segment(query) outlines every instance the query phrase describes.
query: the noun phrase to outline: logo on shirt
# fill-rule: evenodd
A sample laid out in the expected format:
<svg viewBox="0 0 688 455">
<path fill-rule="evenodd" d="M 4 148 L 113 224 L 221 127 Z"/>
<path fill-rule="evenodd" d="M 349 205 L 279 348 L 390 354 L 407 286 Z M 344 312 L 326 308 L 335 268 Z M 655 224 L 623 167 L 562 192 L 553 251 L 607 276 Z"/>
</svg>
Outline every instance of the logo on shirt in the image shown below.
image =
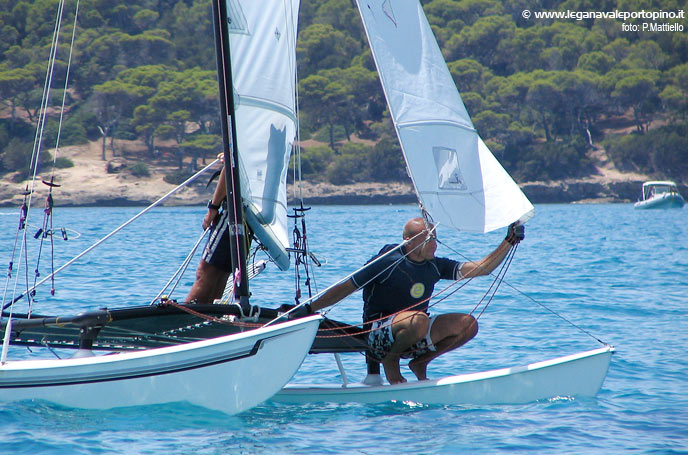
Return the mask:
<svg viewBox="0 0 688 455">
<path fill-rule="evenodd" d="M 416 283 L 411 287 L 410 294 L 413 298 L 419 298 L 423 296 L 425 289 L 425 287 L 423 283 Z"/>
</svg>

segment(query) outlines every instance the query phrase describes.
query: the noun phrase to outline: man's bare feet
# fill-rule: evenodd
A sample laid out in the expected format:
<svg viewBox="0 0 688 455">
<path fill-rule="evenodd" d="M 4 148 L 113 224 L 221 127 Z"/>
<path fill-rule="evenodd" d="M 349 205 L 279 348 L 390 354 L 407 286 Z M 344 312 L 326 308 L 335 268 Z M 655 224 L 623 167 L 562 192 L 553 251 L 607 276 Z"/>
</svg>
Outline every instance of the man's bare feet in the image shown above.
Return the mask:
<svg viewBox="0 0 688 455">
<path fill-rule="evenodd" d="M 384 369 L 387 380 L 391 384 L 404 383 L 408 381 L 401 375 L 399 361 L 398 357 L 391 359 L 385 359 L 381 362 Z"/>
<path fill-rule="evenodd" d="M 416 358 L 415 360 L 410 361 L 408 365 L 410 370 L 413 372 L 419 381 L 428 380 L 427 375 L 427 366 L 428 362 L 419 362 Z"/>
</svg>

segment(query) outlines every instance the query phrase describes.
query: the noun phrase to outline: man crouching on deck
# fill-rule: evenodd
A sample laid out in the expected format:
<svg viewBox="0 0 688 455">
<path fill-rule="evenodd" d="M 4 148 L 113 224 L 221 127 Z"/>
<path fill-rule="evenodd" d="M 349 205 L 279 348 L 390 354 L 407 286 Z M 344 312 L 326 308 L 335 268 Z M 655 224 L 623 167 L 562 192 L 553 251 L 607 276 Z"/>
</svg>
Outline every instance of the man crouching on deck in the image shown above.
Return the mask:
<svg viewBox="0 0 688 455">
<path fill-rule="evenodd" d="M 304 310 L 316 311 L 336 303 L 358 289 L 363 288 L 364 312 L 364 327 L 370 327 L 369 342 L 373 355 L 382 363 L 388 382 L 392 384 L 407 382 L 400 372 L 400 358 L 410 358 L 409 367 L 419 380 L 427 380 L 427 365 L 435 358 L 464 344 L 473 338 L 478 332 L 478 324 L 473 316 L 461 313 L 451 313 L 432 316 L 428 314 L 428 304 L 436 283 L 441 279 L 456 280 L 489 274 L 503 261 L 510 249 L 524 238 L 524 226 L 515 224 L 510 225 L 505 240 L 491 253 L 478 262 L 459 262 L 449 259 L 435 257 L 436 237 L 433 225 L 426 225 L 424 218 L 414 218 L 407 222 L 403 231 L 403 238 L 407 243 L 400 246 L 385 245 L 365 268 L 355 274 L 348 280 L 333 287 Z"/>
</svg>

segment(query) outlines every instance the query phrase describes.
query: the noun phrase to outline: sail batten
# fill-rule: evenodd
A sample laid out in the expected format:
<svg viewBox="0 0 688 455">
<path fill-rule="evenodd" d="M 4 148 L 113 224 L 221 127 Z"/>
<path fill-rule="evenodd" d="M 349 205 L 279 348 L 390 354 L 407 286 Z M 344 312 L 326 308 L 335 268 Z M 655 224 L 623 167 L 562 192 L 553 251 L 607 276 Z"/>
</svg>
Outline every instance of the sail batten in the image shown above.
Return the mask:
<svg viewBox="0 0 688 455">
<path fill-rule="evenodd" d="M 247 96 L 242 96 L 239 102 L 239 106 L 249 106 L 271 111 L 275 112 L 290 118 L 295 124 L 297 120 L 293 106 L 284 105 L 273 101 L 259 98 L 255 98 Z"/>
<path fill-rule="evenodd" d="M 431 119 L 427 120 L 419 120 L 404 122 L 399 122 L 397 125 L 397 129 L 410 128 L 417 126 L 442 125 L 448 125 L 463 129 L 464 130 L 476 133 L 477 135 L 477 130 L 473 127 L 460 123 L 445 119 Z"/>
<path fill-rule="evenodd" d="M 524 222 L 532 216 L 533 206 L 493 155 L 478 134 L 466 109 L 419 2 L 411 0 L 356 0 L 394 124 L 414 186 L 422 206 L 437 223 L 463 231 L 488 232 L 516 221 Z"/>
</svg>

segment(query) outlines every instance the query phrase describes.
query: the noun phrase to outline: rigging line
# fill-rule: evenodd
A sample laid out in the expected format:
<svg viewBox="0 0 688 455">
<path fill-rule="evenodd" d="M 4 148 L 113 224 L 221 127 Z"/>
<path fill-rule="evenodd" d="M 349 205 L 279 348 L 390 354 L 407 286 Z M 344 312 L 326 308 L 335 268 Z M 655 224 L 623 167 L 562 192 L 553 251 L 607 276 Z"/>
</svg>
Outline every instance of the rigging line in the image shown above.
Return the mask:
<svg viewBox="0 0 688 455">
<path fill-rule="evenodd" d="M 294 77 L 293 83 L 294 103 L 296 125 L 296 139 L 294 159 L 294 181 L 293 185 L 294 193 L 294 198 L 304 203 L 302 181 L 301 154 L 300 119 L 298 78 L 298 67 L 295 60 L 289 59 L 290 64 L 294 65 L 293 71 Z M 291 10 L 286 19 L 291 33 L 287 35 L 291 38 L 289 49 L 296 48 L 297 39 L 297 35 L 296 31 L 297 25 L 293 23 L 294 12 L 293 10 L 294 6 L 293 2 L 290 2 Z M 296 178 L 298 169 L 298 179 Z"/>
<path fill-rule="evenodd" d="M 37 239 L 40 237 L 38 250 L 36 256 L 36 263 L 34 271 L 34 288 L 40 275 L 39 268 L 43 250 L 44 243 L 46 238 L 50 236 L 51 260 L 51 271 L 54 271 L 54 243 L 53 234 L 52 211 L 53 206 L 52 193 L 52 185 L 50 185 L 49 193 L 46 199 L 42 226 L 33 237 Z M 29 302 L 28 315 L 32 313 L 34 299 L 32 297 Z M 51 280 L 51 295 L 54 295 L 54 274 Z"/>
<path fill-rule="evenodd" d="M 490 294 L 492 291 L 492 297 L 496 292 L 496 288 L 493 293 L 493 288 L 500 279 L 504 270 L 505 266 L 509 260 L 515 253 L 511 247 L 505 258 L 506 259 L 502 261 L 500 269 L 496 275 L 492 274 L 489 274 L 494 277 L 493 281 L 483 295 L 483 296 L 476 304 L 469 314 L 473 314 L 480 306 Z"/>
<path fill-rule="evenodd" d="M 515 255 L 515 252 L 517 248 L 517 244 L 516 247 L 510 250 L 506 259 L 503 263 L 495 279 L 488 289 L 488 290 L 485 296 L 482 300 L 489 294 L 489 298 L 476 318 L 477 321 L 482 315 L 492 301 L 505 277 L 508 270 Z M 490 293 L 490 292 L 494 286 L 494 290 Z"/>
<path fill-rule="evenodd" d="M 464 279 L 464 276 L 454 280 L 447 286 L 422 301 L 415 303 L 394 313 L 383 316 L 379 318 L 366 321 L 368 323 L 380 321 L 409 310 L 419 305 L 427 302 L 443 293 L 449 289 L 455 286 Z M 466 281 L 461 284 L 455 289 L 435 302 L 428 304 L 428 309 L 440 303 L 467 285 L 475 278 L 480 275 L 473 272 L 472 276 L 466 278 Z M 491 266 L 492 262 L 484 264 L 477 263 L 467 259 L 468 262 L 475 264 L 479 273 L 487 267 Z M 486 296 L 483 297 L 469 314 L 472 314 L 475 310 L 484 300 Z M 506 254 L 514 255 L 513 248 L 510 247 L 510 251 Z M 486 294 L 490 292 L 490 290 L 494 285 L 494 281 L 488 290 Z M 385 272 L 383 271 L 375 277 L 373 279 Z M 321 329 L 323 332 L 331 329 Z M 504 267 L 504 263 L 502 263 L 502 270 Z M 349 327 L 356 327 L 355 324 Z M 372 281 L 371 278 L 368 283 Z"/>
<path fill-rule="evenodd" d="M 137 219 L 172 196 L 181 189 L 197 179 L 201 175 L 221 160 L 216 159 L 205 167 L 147 207 L 108 234 L 57 269 L 48 276 L 39 281 L 34 287 L 26 291 L 31 292 L 46 281 L 72 264 L 130 224 Z M 9 305 L 11 305 L 26 295 L 26 293 L 16 296 L 10 303 L 3 305 L 3 310 Z"/>
<path fill-rule="evenodd" d="M 223 150 L 224 154 L 229 154 L 229 163 L 225 162 L 225 178 L 230 180 L 233 194 L 240 189 L 235 179 L 235 173 L 234 169 L 239 167 L 240 163 L 235 162 L 235 151 L 238 160 L 238 154 L 236 140 L 234 136 L 235 130 L 231 125 L 235 120 L 236 112 L 232 111 L 234 92 L 233 81 L 229 81 L 230 92 L 226 94 L 224 102 L 225 104 L 225 110 L 228 114 L 228 118 L 224 118 L 223 123 L 229 121 L 229 125 L 227 125 L 229 142 L 227 150 Z M 237 198 L 235 194 L 231 196 L 233 211 L 233 225 L 236 232 L 232 235 L 232 225 L 229 226 L 230 234 L 230 242 L 234 240 L 239 263 L 235 264 L 240 273 L 246 273 L 246 268 L 240 264 L 241 260 L 241 244 L 239 230 L 243 230 L 244 226 L 239 224 L 239 210 L 244 209 L 237 205 Z M 218 44 L 221 49 L 221 53 L 223 57 L 219 59 L 218 65 L 222 64 L 222 85 L 225 91 L 228 86 L 227 75 L 231 76 L 231 41 L 229 38 L 229 31 L 227 31 L 228 42 L 225 43 L 223 33 L 218 33 Z M 236 281 L 236 268 L 232 273 L 232 279 Z M 215 24 L 217 30 L 222 30 L 222 24 Z M 248 277 L 239 276 L 239 284 Z M 227 191 L 227 204 L 229 208 L 230 195 Z M 229 62 L 224 61 L 226 55 L 230 55 Z M 235 286 L 235 297 L 239 287 Z M 218 10 L 220 10 L 220 4 L 218 0 Z M 218 15 L 218 23 L 220 19 Z M 229 63 L 229 69 L 227 63 Z"/>
<path fill-rule="evenodd" d="M 453 280 L 449 285 L 425 299 L 389 315 L 386 315 L 376 319 L 365 321 L 368 323 L 376 322 L 404 312 L 423 303 L 427 302 L 443 293 L 449 289 L 455 286 L 464 279 L 462 276 L 461 278 Z M 465 282 L 461 283 L 458 287 L 438 300 L 428 305 L 428 309 L 440 303 L 467 285 L 478 276 L 474 272 L 473 276 L 468 277 Z M 494 281 L 483 297 L 469 314 L 472 314 L 484 300 L 494 285 Z M 466 259 L 468 261 L 475 264 L 478 271 L 483 270 L 489 265 L 487 264 L 482 265 Z M 515 248 L 510 248 L 510 250 L 507 254 L 512 258 L 515 253 Z M 319 329 L 319 331 L 325 331 L 336 330 L 336 328 L 324 329 Z M 499 271 L 504 270 L 505 263 L 502 263 L 502 269 Z M 351 325 L 347 327 L 359 327 L 356 325 Z M 496 288 L 492 296 L 496 294 Z M 509 259 L 509 265 L 512 259 Z M 384 271 L 377 275 L 378 277 Z"/>
<path fill-rule="evenodd" d="M 61 25 L 62 13 L 64 6 L 64 0 L 59 2 L 51 49 L 51 55 L 46 73 L 46 78 L 44 84 L 43 97 L 39 111 L 39 119 L 36 132 L 32 154 L 31 169 L 33 169 L 33 175 L 27 208 L 27 220 L 31 204 L 31 196 L 35 187 L 35 183 L 38 167 L 40 144 L 42 140 L 43 130 L 47 113 L 47 106 L 49 98 L 50 87 L 54 70 L 55 58 L 57 50 L 57 44 L 59 40 L 59 30 Z M 5 330 L 0 358 L 0 362 L 4 363 L 6 359 L 8 350 L 11 331 L 11 323 L 8 323 Z M 26 254 L 26 230 L 24 230 L 23 237 L 23 241 L 20 248 L 20 258 L 22 251 Z M 15 295 L 18 283 L 19 273 L 17 273 L 13 290 Z M 13 304 L 8 317 L 11 319 L 13 312 Z M 28 287 L 28 274 L 27 272 L 26 281 Z M 6 304 L 3 303 L 3 311 Z M 28 269 L 28 260 L 27 262 L 27 271 Z"/>
<path fill-rule="evenodd" d="M 134 329 L 130 329 L 123 327 L 112 327 L 108 325 L 105 333 L 101 332 L 100 336 L 105 339 L 122 338 L 146 338 L 149 340 L 154 339 L 159 343 L 168 341 L 167 345 L 172 345 L 179 344 L 179 341 L 186 342 L 198 341 L 205 338 L 173 335 L 166 333 L 177 329 L 169 329 L 163 332 L 150 332 Z M 115 348 L 118 346 L 124 346 L 124 342 L 106 341 L 95 339 L 93 348 L 102 350 Z M 195 326 L 206 324 L 206 322 L 194 323 Z M 66 346 L 62 343 L 53 345 L 56 347 Z M 146 348 L 136 347 L 135 350 L 145 349 Z M 67 346 L 75 346 L 73 341 L 72 344 Z M 46 347 L 50 345 L 45 341 Z"/>
<path fill-rule="evenodd" d="M 59 34 L 61 27 L 61 23 L 64 11 L 64 0 L 60 5 L 60 9 L 58 14 L 59 20 L 54 38 L 54 44 L 52 57 L 52 61 L 50 67 L 50 80 L 47 87 L 46 96 L 43 103 L 42 116 L 41 132 L 37 147 L 37 152 L 35 157 L 34 172 L 34 183 L 35 181 L 39 162 L 43 133 L 45 127 L 48 114 L 48 107 L 50 96 L 50 91 L 54 74 L 54 66 L 57 59 L 57 55 L 59 40 Z M 41 244 L 37 258 L 36 265 L 34 283 L 38 276 L 38 269 L 43 242 L 48 228 L 52 232 L 52 195 L 53 186 L 49 184 L 49 193 L 44 212 L 43 225 L 43 235 L 41 238 Z M 57 133 L 58 137 L 55 148 L 55 152 L 53 160 L 51 183 L 53 182 L 55 170 L 55 163 L 58 155 L 59 139 L 62 123 L 67 86 L 65 81 L 65 86 L 60 114 L 60 120 Z M 51 263 L 54 267 L 54 243 L 52 234 L 50 239 L 51 249 Z M 71 58 L 74 39 L 74 34 L 72 38 L 69 58 L 71 63 Z M 31 306 L 34 299 L 30 299 L 29 304 L 29 314 L 31 311 Z M 54 280 L 53 278 L 51 292 L 54 296 Z M 69 66 L 67 67 L 66 81 L 68 80 L 69 70 Z M 50 228 L 46 225 L 50 223 Z"/>
<path fill-rule="evenodd" d="M 60 144 L 61 130 L 63 122 L 65 105 L 66 101 L 66 96 L 68 88 L 74 45 L 79 6 L 79 0 L 77 0 L 76 3 L 74 20 L 67 66 L 66 70 L 65 81 L 60 111 L 60 115 L 55 146 L 55 153 L 53 159 L 53 163 L 56 163 Z M 55 165 L 51 173 L 55 174 Z"/>
<path fill-rule="evenodd" d="M 180 266 L 175 272 L 167 283 L 163 287 L 153 300 L 148 305 L 153 305 L 162 295 L 176 278 L 176 282 L 168 294 L 171 295 L 176 288 L 184 273 L 187 269 L 190 262 L 197 250 L 199 245 L 205 237 L 207 233 L 211 230 L 210 226 L 206 228 L 202 234 L 196 242 L 187 256 Z"/>
<path fill-rule="evenodd" d="M 269 325 L 281 319 L 300 307 L 315 300 L 327 292 L 327 291 L 351 278 L 354 274 L 379 261 L 393 252 L 397 249 L 407 244 L 425 232 L 422 231 L 412 237 L 403 241 L 388 251 L 372 260 L 368 263 L 326 288 L 322 291 L 300 303 L 269 322 L 265 324 L 265 326 Z M 401 258 L 373 277 L 360 288 L 363 287 L 389 269 L 397 264 L 413 251 L 425 244 L 425 242 L 420 244 L 412 250 L 403 254 Z M 428 239 L 432 231 L 438 227 L 434 226 L 432 230 L 427 233 Z M 321 313 L 326 315 L 331 309 Z M 331 306 L 334 307 L 338 302 Z"/>
<path fill-rule="evenodd" d="M 453 280 L 450 284 L 427 298 L 411 305 L 394 313 L 366 321 L 364 324 L 369 324 L 389 318 L 391 316 L 395 316 L 421 304 L 429 301 L 442 294 L 453 287 L 458 286 L 453 290 L 439 299 L 428 305 L 428 309 L 442 302 L 460 290 L 471 282 L 476 277 L 474 276 L 468 278 L 462 282 L 463 278 Z M 319 329 L 319 332 L 324 332 L 338 330 L 344 328 L 358 328 L 358 325 L 349 325 L 347 326 L 341 326 L 333 328 L 325 328 Z M 320 336 L 317 338 L 336 338 L 350 335 L 335 335 L 333 336 Z M 374 329 L 369 329 L 365 330 L 361 329 L 361 334 L 372 332 Z M 402 321 L 413 316 L 412 314 L 406 318 L 399 321 Z"/>
<path fill-rule="evenodd" d="M 17 252 L 17 245 L 22 237 L 21 232 L 26 229 L 26 222 L 25 222 L 27 207 L 26 205 L 28 193 L 25 193 L 23 202 L 20 211 L 19 223 L 17 231 L 16 231 L 14 243 L 8 267 L 7 275 L 3 291 L 2 304 L 4 306 L 12 275 L 14 264 L 15 256 Z M 0 322 L 2 322 L 3 317 L 0 311 Z M 19 266 L 21 266 L 21 254 L 19 257 Z"/>
<path fill-rule="evenodd" d="M 229 316 L 229 319 L 217 318 L 217 317 L 208 315 L 195 310 L 189 307 L 178 303 L 173 300 L 169 300 L 164 303 L 170 305 L 183 311 L 189 314 L 197 317 L 209 322 L 213 322 L 224 325 L 231 326 L 253 328 L 262 328 L 261 324 L 257 323 L 249 323 L 241 321 L 238 316 Z"/>
<path fill-rule="evenodd" d="M 108 325 L 105 333 L 101 332 L 100 336 L 105 339 L 120 337 L 134 337 L 153 339 L 159 342 L 168 341 L 170 345 L 177 344 L 178 341 L 197 341 L 204 338 L 175 335 L 169 333 L 191 326 L 199 327 L 208 323 L 204 321 L 188 324 L 182 327 L 168 329 L 161 332 L 149 332 L 136 329 L 131 329 L 124 327 L 112 327 Z M 102 347 L 105 346 L 117 346 L 117 343 L 113 342 L 105 343 L 107 342 L 95 340 L 94 346 Z"/>
<path fill-rule="evenodd" d="M 50 51 L 49 59 L 46 71 L 42 96 L 33 147 L 30 168 L 32 172 L 31 191 L 27 187 L 28 197 L 28 202 L 26 205 L 26 214 L 25 219 L 28 221 L 30 214 L 32 196 L 35 189 L 35 185 L 42 139 L 49 100 L 50 89 L 54 72 L 54 68 L 59 38 L 59 31 L 61 27 L 62 14 L 64 6 L 64 1 L 62 0 L 58 5 Z M 23 237 L 23 241 L 20 247 L 20 257 L 26 255 L 26 230 L 24 230 Z M 12 294 L 16 294 L 19 274 L 18 274 Z M 28 292 L 28 273 L 26 283 Z M 6 307 L 3 302 L 3 309 Z"/>
<path fill-rule="evenodd" d="M 471 282 L 477 276 L 473 276 L 466 279 L 462 283 L 463 277 L 452 281 L 449 285 L 440 290 L 429 297 L 417 303 L 411 305 L 390 315 L 383 316 L 379 318 L 366 321 L 366 323 L 371 323 L 379 321 L 404 312 L 418 305 L 429 301 L 445 292 L 449 289 L 458 285 L 458 287 L 434 302 L 428 305 L 428 309 L 442 302 L 460 290 Z M 325 328 L 317 330 L 320 332 L 339 330 L 343 328 L 358 328 L 358 325 L 350 325 L 331 328 Z M 319 336 L 317 338 L 336 338 L 350 336 L 347 334 L 345 335 Z M 368 333 L 373 331 L 373 329 L 361 329 L 360 334 Z M 409 319 L 412 315 L 408 317 Z"/>
<path fill-rule="evenodd" d="M 33 174 L 31 190 L 33 194 L 38 167 L 41 147 L 46 120 L 52 82 L 59 41 L 59 35 L 64 7 L 64 0 L 61 0 L 58 6 L 58 10 L 56 15 L 55 24 L 50 51 L 48 66 L 46 70 L 46 77 L 44 83 L 43 93 L 39 112 L 39 116 L 32 154 L 31 167 Z M 28 200 L 31 201 L 31 195 Z M 29 207 L 31 206 L 29 201 Z"/>
<path fill-rule="evenodd" d="M 503 280 L 504 284 L 505 284 L 518 293 L 532 302 L 541 307 L 550 313 L 566 322 L 568 324 L 589 336 L 605 346 L 610 346 L 609 344 L 603 341 L 599 338 L 587 330 L 574 323 L 568 319 L 564 316 L 553 310 L 544 304 L 539 302 L 529 295 L 519 289 L 507 281 Z M 444 247 L 445 246 L 454 252 L 460 255 L 459 253 L 447 244 L 443 243 Z M 462 255 L 462 257 L 466 257 Z"/>
</svg>

